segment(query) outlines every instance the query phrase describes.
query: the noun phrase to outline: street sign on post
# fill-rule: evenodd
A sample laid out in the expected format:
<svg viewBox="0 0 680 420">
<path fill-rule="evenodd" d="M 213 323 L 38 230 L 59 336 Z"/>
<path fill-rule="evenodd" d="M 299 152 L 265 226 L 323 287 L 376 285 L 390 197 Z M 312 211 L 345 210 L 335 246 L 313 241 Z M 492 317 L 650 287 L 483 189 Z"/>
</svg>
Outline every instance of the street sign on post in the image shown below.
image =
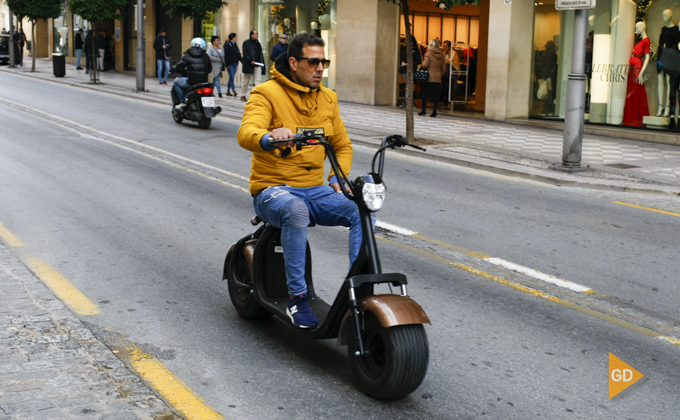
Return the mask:
<svg viewBox="0 0 680 420">
<path fill-rule="evenodd" d="M 560 11 L 565 10 L 571 10 L 590 9 L 596 7 L 596 0 L 556 0 L 555 5 L 556 9 Z"/>
</svg>

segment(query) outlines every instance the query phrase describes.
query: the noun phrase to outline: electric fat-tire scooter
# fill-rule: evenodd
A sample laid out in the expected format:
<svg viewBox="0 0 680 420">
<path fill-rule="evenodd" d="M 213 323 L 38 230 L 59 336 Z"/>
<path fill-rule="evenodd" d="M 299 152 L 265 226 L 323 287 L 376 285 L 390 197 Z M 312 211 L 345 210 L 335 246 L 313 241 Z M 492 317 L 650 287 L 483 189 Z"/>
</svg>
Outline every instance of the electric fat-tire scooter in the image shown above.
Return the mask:
<svg viewBox="0 0 680 420">
<path fill-rule="evenodd" d="M 178 106 L 181 102 L 174 86 L 171 90 L 172 103 L 173 103 L 172 115 L 175 122 L 179 124 L 185 119 L 192 121 L 197 122 L 200 128 L 207 129 L 210 127 L 212 118 L 222 111 L 221 107 L 215 105 L 215 100 L 213 92 L 213 84 L 205 82 L 190 87 L 186 93 L 186 103 L 182 106 Z"/>
<path fill-rule="evenodd" d="M 347 186 L 351 193 L 342 188 L 343 194 L 358 205 L 362 225 L 363 243 L 359 254 L 333 303 L 327 304 L 315 294 L 312 280 L 311 253 L 307 244 L 306 279 L 310 304 L 319 320 L 319 328 L 298 330 L 312 339 L 338 338 L 339 345 L 347 345 L 350 366 L 360 388 L 370 396 L 380 399 L 397 399 L 408 395 L 420 385 L 427 371 L 429 356 L 429 347 L 423 324 L 431 322 L 421 306 L 407 295 L 407 277 L 400 273 L 382 273 L 371 216 L 381 208 L 387 191 L 382 180 L 385 150 L 389 148 L 411 146 L 403 137 L 395 135 L 385 137 L 373 160 L 371 172 L 350 182 L 339 166 L 332 146 L 321 136 L 307 132 L 290 140 L 272 141 L 271 144 L 285 144 L 293 140 L 298 151 L 303 147 L 324 147 L 332 167 L 342 185 Z M 288 291 L 279 229 L 265 222 L 253 233 L 245 236 L 232 245 L 226 256 L 222 280 L 228 280 L 228 289 L 232 303 L 240 316 L 250 319 L 263 319 L 275 315 L 295 329 L 286 313 Z M 374 294 L 374 284 L 386 283 L 399 288 L 401 294 Z M 256 216 L 250 222 L 256 226 L 263 221 Z M 378 171 L 374 171 L 378 159 Z"/>
</svg>

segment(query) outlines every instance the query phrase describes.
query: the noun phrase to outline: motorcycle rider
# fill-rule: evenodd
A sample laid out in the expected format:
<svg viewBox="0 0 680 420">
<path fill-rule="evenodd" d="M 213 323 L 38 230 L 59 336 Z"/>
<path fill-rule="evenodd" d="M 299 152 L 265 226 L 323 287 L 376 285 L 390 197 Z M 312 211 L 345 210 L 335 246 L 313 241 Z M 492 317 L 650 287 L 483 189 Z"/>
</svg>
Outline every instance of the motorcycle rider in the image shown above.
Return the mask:
<svg viewBox="0 0 680 420">
<path fill-rule="evenodd" d="M 179 97 L 181 103 L 185 103 L 186 97 L 185 92 L 192 86 L 201 83 L 207 83 L 209 75 L 212 69 L 212 64 L 210 58 L 206 52 L 206 43 L 204 39 L 198 37 L 191 40 L 191 47 L 185 53 L 182 58 L 173 71 L 187 76 L 181 77 L 175 79 L 173 87 L 176 91 Z"/>
<path fill-rule="evenodd" d="M 251 93 L 238 134 L 239 144 L 253 153 L 251 166 L 250 189 L 256 214 L 264 221 L 282 229 L 281 237 L 289 295 L 286 313 L 294 325 L 304 329 L 318 327 L 318 321 L 309 303 L 305 278 L 307 228 L 311 220 L 322 226 L 344 226 L 350 228 L 349 247 L 350 266 L 357 257 L 362 243 L 362 229 L 357 205 L 342 194 L 341 187 L 332 171 L 329 177 L 329 185 L 323 185 L 325 151 L 323 147 L 308 146 L 296 151 L 292 141 L 281 147 L 270 145 L 269 140 L 293 139 L 294 134 L 310 130 L 323 134 L 334 148 L 340 168 L 345 174 L 349 174 L 352 161 L 352 145 L 339 113 L 338 100 L 335 92 L 322 86 L 321 77 L 331 61 L 325 59 L 324 42 L 321 38 L 305 33 L 293 37 L 286 54 L 280 55 L 271 68 L 271 79 L 255 87 Z"/>
</svg>

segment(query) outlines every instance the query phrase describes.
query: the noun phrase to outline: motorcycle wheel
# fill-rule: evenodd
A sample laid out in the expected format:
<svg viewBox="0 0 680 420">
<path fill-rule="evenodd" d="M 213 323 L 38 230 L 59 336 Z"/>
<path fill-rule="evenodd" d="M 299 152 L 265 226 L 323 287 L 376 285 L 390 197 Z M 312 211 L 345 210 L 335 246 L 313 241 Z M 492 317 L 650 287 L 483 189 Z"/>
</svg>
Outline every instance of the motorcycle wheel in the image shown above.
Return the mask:
<svg viewBox="0 0 680 420">
<path fill-rule="evenodd" d="M 425 376 L 429 361 L 429 346 L 423 325 L 418 324 L 410 325 L 403 325 L 387 328 L 382 327 L 376 316 L 371 313 L 366 313 L 362 333 L 363 344 L 368 353 L 365 357 L 354 355 L 359 349 L 357 335 L 353 331 L 348 344 L 348 355 L 351 369 L 361 389 L 367 394 L 378 399 L 396 399 L 405 397 L 416 389 L 421 383 Z"/>
<path fill-rule="evenodd" d="M 211 118 L 206 118 L 204 119 L 198 123 L 199 127 L 203 129 L 208 129 L 211 125 Z"/>
<path fill-rule="evenodd" d="M 248 319 L 264 319 L 273 315 L 261 307 L 254 295 L 252 288 L 252 273 L 250 272 L 249 265 L 243 256 L 239 254 L 231 275 L 240 282 L 251 287 L 245 289 L 241 289 L 231 281 L 228 281 L 228 288 L 231 301 L 237 312 L 241 316 Z"/>
<path fill-rule="evenodd" d="M 179 124 L 182 123 L 183 119 L 184 119 L 181 113 L 173 111 L 172 114 L 174 121 Z"/>
</svg>

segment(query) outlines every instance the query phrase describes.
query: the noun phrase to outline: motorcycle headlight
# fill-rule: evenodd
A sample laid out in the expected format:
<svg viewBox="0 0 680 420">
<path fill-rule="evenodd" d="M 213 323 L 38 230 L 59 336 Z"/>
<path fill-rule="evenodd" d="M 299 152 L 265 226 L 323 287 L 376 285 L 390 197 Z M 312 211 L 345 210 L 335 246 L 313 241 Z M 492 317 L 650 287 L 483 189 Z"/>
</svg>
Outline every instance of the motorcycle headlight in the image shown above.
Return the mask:
<svg viewBox="0 0 680 420">
<path fill-rule="evenodd" d="M 377 174 L 370 174 L 365 176 L 361 179 L 362 183 L 361 190 L 364 203 L 368 209 L 373 212 L 380 210 L 384 202 L 386 195 L 386 187 L 385 185 Z"/>
</svg>

